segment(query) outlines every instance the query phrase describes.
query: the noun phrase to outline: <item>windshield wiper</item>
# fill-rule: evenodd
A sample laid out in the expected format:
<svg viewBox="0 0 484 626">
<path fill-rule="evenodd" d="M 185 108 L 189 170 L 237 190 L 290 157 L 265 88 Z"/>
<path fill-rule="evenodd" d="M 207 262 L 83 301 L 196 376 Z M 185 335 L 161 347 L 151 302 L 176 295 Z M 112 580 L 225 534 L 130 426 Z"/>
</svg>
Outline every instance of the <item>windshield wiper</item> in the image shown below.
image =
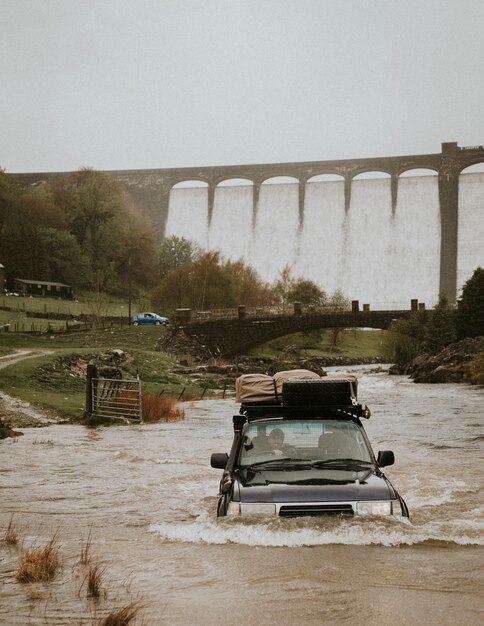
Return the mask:
<svg viewBox="0 0 484 626">
<path fill-rule="evenodd" d="M 349 469 L 366 469 L 374 466 L 373 462 L 371 462 L 350 458 L 332 458 L 334 459 L 319 460 L 311 462 L 311 467 L 321 468 L 328 467 L 343 467 Z"/>
<path fill-rule="evenodd" d="M 299 459 L 292 459 L 288 457 L 279 456 L 273 459 L 268 459 L 245 465 L 239 465 L 240 469 L 264 468 L 266 466 L 274 466 L 281 465 L 285 469 L 291 467 L 282 462 L 291 461 L 299 461 Z"/>
</svg>

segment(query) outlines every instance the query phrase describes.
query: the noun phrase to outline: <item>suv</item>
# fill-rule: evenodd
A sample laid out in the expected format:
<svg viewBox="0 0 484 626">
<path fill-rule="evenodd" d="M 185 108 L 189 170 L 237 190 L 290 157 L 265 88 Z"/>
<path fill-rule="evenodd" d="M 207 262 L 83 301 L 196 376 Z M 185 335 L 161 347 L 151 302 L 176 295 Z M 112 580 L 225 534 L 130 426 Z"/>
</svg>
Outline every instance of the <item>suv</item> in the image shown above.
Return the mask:
<svg viewBox="0 0 484 626">
<path fill-rule="evenodd" d="M 394 464 L 393 451 L 382 451 L 375 457 L 360 419 L 370 417 L 370 410 L 355 401 L 355 377 L 310 380 L 289 379 L 282 384 L 282 395 L 273 402 L 242 402 L 239 414 L 233 417 L 234 437 L 230 454 L 214 453 L 211 457 L 211 467 L 223 469 L 217 511 L 217 516 L 274 515 L 285 517 L 339 515 L 351 516 L 355 515 L 410 516 L 405 502 L 382 472 L 380 468 Z"/>
</svg>

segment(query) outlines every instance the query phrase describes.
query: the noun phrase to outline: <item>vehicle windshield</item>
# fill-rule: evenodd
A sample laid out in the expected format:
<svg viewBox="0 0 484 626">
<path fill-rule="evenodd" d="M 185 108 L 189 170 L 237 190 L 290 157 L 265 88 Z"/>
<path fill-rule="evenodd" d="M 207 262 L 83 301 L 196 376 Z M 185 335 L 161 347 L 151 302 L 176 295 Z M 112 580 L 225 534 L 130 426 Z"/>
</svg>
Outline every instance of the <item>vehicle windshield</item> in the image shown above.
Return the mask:
<svg viewBox="0 0 484 626">
<path fill-rule="evenodd" d="M 239 467 L 291 465 L 311 465 L 315 467 L 325 467 L 373 463 L 371 454 L 361 428 L 353 422 L 338 420 L 315 420 L 297 421 L 282 420 L 254 423 L 249 425 L 243 439 L 239 460 Z"/>
</svg>

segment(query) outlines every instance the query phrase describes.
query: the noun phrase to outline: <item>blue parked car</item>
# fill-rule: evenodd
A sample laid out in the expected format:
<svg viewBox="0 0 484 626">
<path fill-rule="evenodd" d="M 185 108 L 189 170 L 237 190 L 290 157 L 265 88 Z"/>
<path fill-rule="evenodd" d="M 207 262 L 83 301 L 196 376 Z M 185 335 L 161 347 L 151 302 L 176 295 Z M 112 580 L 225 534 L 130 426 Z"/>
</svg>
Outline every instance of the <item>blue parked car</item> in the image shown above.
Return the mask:
<svg viewBox="0 0 484 626">
<path fill-rule="evenodd" d="M 163 317 L 151 312 L 144 312 L 136 315 L 131 318 L 131 324 L 135 326 L 148 324 L 155 325 L 165 325 L 169 323 L 169 318 Z"/>
</svg>

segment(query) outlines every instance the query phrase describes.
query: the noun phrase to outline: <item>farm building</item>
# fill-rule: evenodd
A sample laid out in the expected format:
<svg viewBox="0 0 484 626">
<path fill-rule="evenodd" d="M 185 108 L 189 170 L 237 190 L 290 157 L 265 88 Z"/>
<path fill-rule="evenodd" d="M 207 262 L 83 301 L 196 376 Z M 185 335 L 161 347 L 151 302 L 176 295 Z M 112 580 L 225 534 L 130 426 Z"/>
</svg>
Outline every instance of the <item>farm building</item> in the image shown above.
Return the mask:
<svg viewBox="0 0 484 626">
<path fill-rule="evenodd" d="M 71 299 L 73 298 L 73 292 L 71 286 L 61 283 L 35 280 L 21 279 L 15 278 L 13 281 L 15 293 L 25 296 L 38 296 Z"/>
</svg>

